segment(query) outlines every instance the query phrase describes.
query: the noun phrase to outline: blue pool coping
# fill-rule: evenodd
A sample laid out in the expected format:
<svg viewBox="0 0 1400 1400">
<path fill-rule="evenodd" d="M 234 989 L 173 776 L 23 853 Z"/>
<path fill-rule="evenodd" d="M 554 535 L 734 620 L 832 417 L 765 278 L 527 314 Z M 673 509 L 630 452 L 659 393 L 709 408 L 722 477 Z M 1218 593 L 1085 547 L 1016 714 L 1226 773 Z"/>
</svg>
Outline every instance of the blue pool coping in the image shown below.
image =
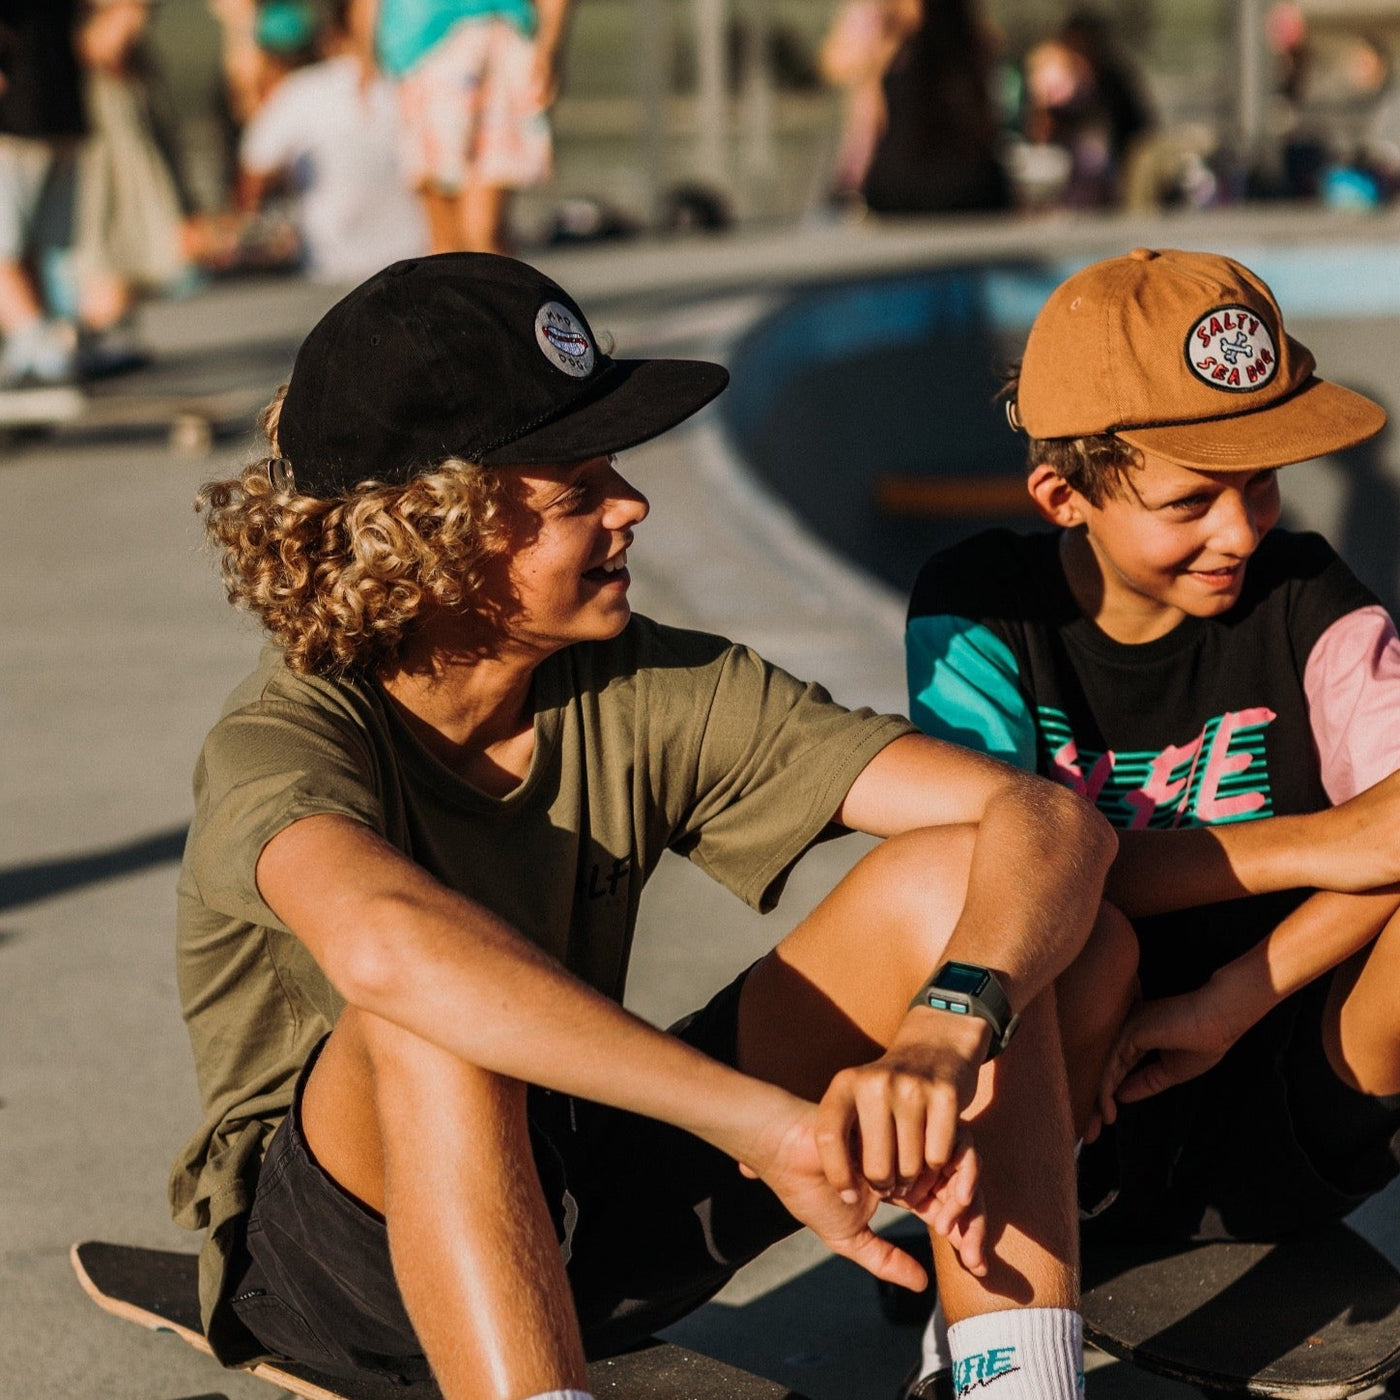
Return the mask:
<svg viewBox="0 0 1400 1400">
<path fill-rule="evenodd" d="M 741 447 L 762 420 L 783 382 L 820 364 L 843 361 L 872 350 L 919 343 L 973 328 L 1012 340 L 1025 332 L 1052 291 L 1066 278 L 1104 256 L 1102 252 L 1074 253 L 1037 259 L 993 257 L 981 265 L 967 262 L 800 290 L 778 310 L 752 326 L 733 351 L 734 381 L 719 410 Z M 1213 246 L 1255 271 L 1271 287 L 1289 325 L 1322 318 L 1344 319 L 1400 316 L 1400 243 L 1380 240 L 1295 245 L 1224 240 Z"/>
</svg>

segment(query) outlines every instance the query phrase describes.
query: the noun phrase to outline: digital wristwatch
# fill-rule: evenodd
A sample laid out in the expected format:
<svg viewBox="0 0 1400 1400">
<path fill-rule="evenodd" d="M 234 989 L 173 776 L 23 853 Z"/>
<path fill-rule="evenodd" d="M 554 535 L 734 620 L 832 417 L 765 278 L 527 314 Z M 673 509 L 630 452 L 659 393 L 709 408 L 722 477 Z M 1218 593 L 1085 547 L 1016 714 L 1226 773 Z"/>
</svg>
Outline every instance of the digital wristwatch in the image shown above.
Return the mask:
<svg viewBox="0 0 1400 1400">
<path fill-rule="evenodd" d="M 1008 997 L 994 973 L 985 967 L 953 961 L 943 963 L 911 1001 L 910 1007 L 923 1006 L 953 1014 L 981 1018 L 991 1027 L 992 1037 L 984 1060 L 990 1061 L 1003 1051 L 1010 1042 L 1020 1022 L 1020 1016 L 1012 1012 Z"/>
</svg>

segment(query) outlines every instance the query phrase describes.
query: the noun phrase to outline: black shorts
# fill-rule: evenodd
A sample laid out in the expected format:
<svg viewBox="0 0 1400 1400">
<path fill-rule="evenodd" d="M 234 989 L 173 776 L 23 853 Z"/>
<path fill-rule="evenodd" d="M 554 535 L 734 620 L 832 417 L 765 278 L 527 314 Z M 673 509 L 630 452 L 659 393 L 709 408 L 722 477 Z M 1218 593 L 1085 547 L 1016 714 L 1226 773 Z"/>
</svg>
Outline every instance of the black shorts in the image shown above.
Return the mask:
<svg viewBox="0 0 1400 1400">
<path fill-rule="evenodd" d="M 1151 1099 L 1122 1107 L 1116 1125 L 1080 1156 L 1081 1205 L 1097 1204 L 1109 1186 L 1117 1185 L 1118 1198 L 1086 1227 L 1094 1233 L 1199 1238 L 1271 1239 L 1341 1218 L 1387 1184 L 1400 1170 L 1400 1096 L 1372 1097 L 1352 1089 L 1340 1081 L 1325 1058 L 1320 1027 L 1331 978 L 1323 977 L 1288 999 L 1252 1028 L 1211 1071 Z"/>
<path fill-rule="evenodd" d="M 648 1118 L 533 1087 L 527 1101 L 535 1163 L 556 1228 L 590 1358 L 623 1351 L 702 1304 L 742 1265 L 799 1227 L 766 1186 L 743 1177 L 731 1158 L 679 1129 Z M 393 1276 L 383 1217 L 343 1190 L 316 1164 L 300 1129 L 300 1100 L 314 1054 L 302 1073 L 292 1110 L 274 1135 L 263 1163 L 247 1227 L 245 1256 L 230 1274 L 229 1302 L 239 1318 L 270 1352 L 344 1377 L 368 1370 L 411 1381 L 429 1374 Z M 715 1059 L 735 1064 L 740 977 L 671 1031 Z"/>
</svg>

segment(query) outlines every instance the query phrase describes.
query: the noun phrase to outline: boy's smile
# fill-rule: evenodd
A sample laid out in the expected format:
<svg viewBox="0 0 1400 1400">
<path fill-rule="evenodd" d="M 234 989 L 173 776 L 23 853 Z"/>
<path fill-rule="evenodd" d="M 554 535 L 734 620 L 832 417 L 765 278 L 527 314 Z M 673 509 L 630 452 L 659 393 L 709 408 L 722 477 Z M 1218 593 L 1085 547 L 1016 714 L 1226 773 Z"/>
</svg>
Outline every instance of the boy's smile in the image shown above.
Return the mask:
<svg viewBox="0 0 1400 1400">
<path fill-rule="evenodd" d="M 1247 562 L 1280 515 L 1280 499 L 1275 471 L 1209 472 L 1189 469 L 1144 452 L 1141 467 L 1126 469 L 1118 493 L 1095 505 L 1071 490 L 1055 520 L 1069 528 L 1061 551 L 1068 583 L 1082 609 L 1108 635 L 1121 642 L 1142 643 L 1167 634 L 1187 616 L 1208 617 L 1227 612 L 1241 596 Z"/>
<path fill-rule="evenodd" d="M 530 519 L 530 539 L 510 555 L 509 575 L 514 615 L 509 626 L 512 638 L 547 653 L 575 641 L 603 639 L 617 635 L 630 619 L 628 555 L 634 528 L 649 513 L 646 498 L 618 473 L 612 456 L 600 456 L 578 463 L 510 469 L 521 484 L 521 503 Z"/>
</svg>

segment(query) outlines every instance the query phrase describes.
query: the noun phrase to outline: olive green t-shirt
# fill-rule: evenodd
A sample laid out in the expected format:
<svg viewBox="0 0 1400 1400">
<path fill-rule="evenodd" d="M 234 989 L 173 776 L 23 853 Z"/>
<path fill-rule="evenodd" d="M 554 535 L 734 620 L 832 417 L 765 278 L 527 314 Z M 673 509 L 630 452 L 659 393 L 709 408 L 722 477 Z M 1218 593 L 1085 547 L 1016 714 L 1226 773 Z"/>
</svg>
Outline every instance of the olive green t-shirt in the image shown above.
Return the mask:
<svg viewBox="0 0 1400 1400">
<path fill-rule="evenodd" d="M 500 799 L 481 794 L 427 754 L 370 680 L 306 678 L 289 670 L 274 647 L 230 697 L 201 754 L 194 777 L 196 808 L 179 880 L 177 972 L 206 1118 L 175 1164 L 170 1185 L 172 1210 L 180 1224 L 210 1230 L 201 1267 L 201 1292 L 212 1343 L 225 1359 L 237 1359 L 240 1328 L 215 1301 L 263 1151 L 290 1103 L 296 1075 L 316 1042 L 332 1027 L 342 1003 L 311 955 L 262 900 L 254 877 L 259 854 L 275 834 L 309 814 L 339 813 L 366 824 L 448 886 L 481 902 L 599 991 L 620 1001 L 642 886 L 667 848 L 682 852 L 757 910 L 773 906 L 792 863 L 823 832 L 859 772 L 882 747 L 912 728 L 903 719 L 841 708 L 819 687 L 799 682 L 740 645 L 635 617 L 617 639 L 566 647 L 534 674 L 535 742 L 530 770 L 520 785 Z"/>
</svg>

